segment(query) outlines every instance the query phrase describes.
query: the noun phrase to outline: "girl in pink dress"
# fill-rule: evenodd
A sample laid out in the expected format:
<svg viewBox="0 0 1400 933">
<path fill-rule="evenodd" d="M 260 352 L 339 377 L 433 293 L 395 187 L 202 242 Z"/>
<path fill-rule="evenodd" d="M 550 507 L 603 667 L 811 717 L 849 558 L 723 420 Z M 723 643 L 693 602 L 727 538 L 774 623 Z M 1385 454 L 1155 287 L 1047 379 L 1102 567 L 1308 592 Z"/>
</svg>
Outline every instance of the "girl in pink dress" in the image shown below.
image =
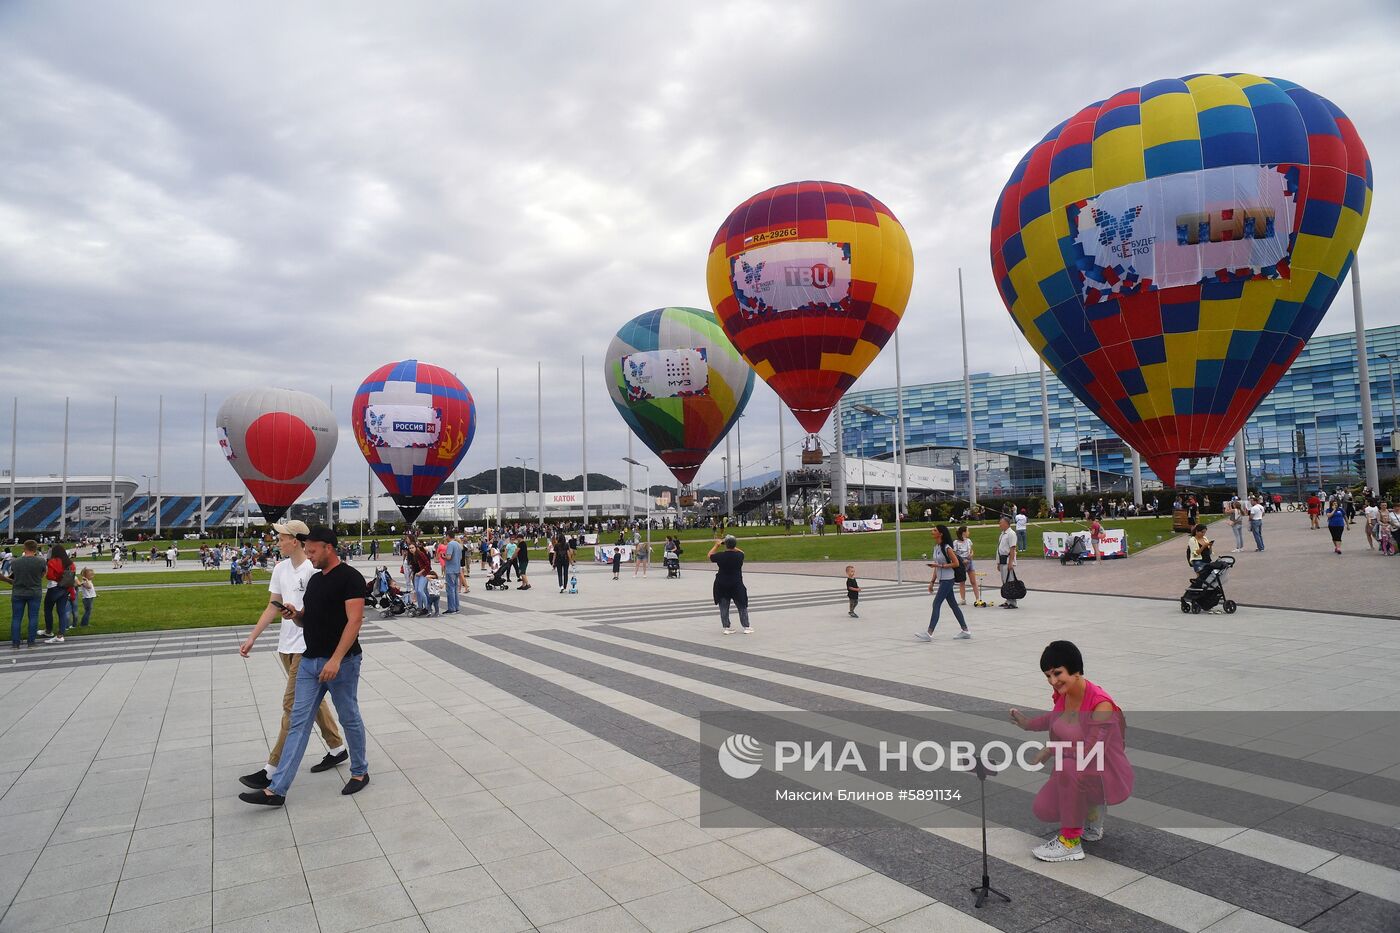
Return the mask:
<svg viewBox="0 0 1400 933">
<path fill-rule="evenodd" d="M 1038 763 L 1051 762 L 1051 777 L 1034 798 L 1033 811 L 1038 820 L 1060 824 L 1055 838 L 1033 849 L 1031 854 L 1043 861 L 1068 861 L 1084 859 L 1082 841 L 1094 842 L 1103 838 L 1105 809 L 1111 804 L 1120 804 L 1131 795 L 1135 775 L 1125 753 L 1125 723 L 1123 712 L 1102 688 L 1083 677 L 1083 660 L 1079 649 L 1069 641 L 1054 641 L 1043 650 L 1040 665 L 1053 691 L 1053 711 L 1032 719 L 1017 709 L 1010 709 L 1010 719 L 1026 731 L 1048 731 L 1052 740 L 1071 743 L 1057 758 L 1056 749 L 1047 746 L 1035 759 Z M 1102 754 L 1096 758 L 1087 753 L 1102 744 Z"/>
</svg>

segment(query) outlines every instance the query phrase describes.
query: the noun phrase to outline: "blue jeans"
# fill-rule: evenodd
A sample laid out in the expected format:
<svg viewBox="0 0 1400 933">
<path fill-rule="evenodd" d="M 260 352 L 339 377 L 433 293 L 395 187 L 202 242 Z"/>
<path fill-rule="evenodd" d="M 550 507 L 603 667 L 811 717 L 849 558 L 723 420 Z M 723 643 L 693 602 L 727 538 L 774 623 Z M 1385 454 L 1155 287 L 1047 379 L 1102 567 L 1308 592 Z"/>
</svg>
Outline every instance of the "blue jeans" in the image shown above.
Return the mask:
<svg viewBox="0 0 1400 933">
<path fill-rule="evenodd" d="M 57 586 L 46 589 L 43 599 L 44 619 L 45 631 L 60 635 L 64 634 L 71 621 L 72 602 L 69 597 L 67 589 Z M 53 628 L 52 616 L 54 608 L 57 608 L 59 617 L 59 628 L 55 632 Z"/>
<path fill-rule="evenodd" d="M 287 737 L 278 766 L 269 775 L 271 792 L 285 796 L 291 785 L 305 753 L 315 719 L 316 712 L 329 691 L 349 750 L 352 776 L 367 776 L 366 739 L 364 725 L 358 707 L 357 693 L 362 655 L 354 655 L 343 658 L 337 676 L 328 683 L 319 682 L 319 676 L 328 659 L 303 657 L 298 665 L 295 693 Z"/>
<path fill-rule="evenodd" d="M 935 630 L 939 620 L 941 605 L 945 600 L 949 605 L 962 630 L 967 631 L 967 624 L 954 596 L 955 582 L 951 579 L 938 581 L 933 603 L 931 619 L 928 628 L 929 634 Z"/>
<path fill-rule="evenodd" d="M 1234 536 L 1236 547 L 1240 549 L 1244 548 L 1244 527 L 1242 522 L 1230 525 Z"/>
<path fill-rule="evenodd" d="M 415 575 L 414 580 L 415 606 L 419 611 L 427 611 L 428 605 L 428 578 L 424 575 Z"/>
<path fill-rule="evenodd" d="M 12 607 L 12 645 L 17 648 L 20 644 L 22 622 L 27 608 L 29 621 L 28 644 L 33 646 L 37 639 L 41 600 L 40 595 L 23 596 L 12 595 L 11 599 Z"/>
<path fill-rule="evenodd" d="M 93 604 L 96 597 L 82 597 L 83 610 L 81 620 L 78 624 L 81 628 L 89 625 Z"/>
<path fill-rule="evenodd" d="M 459 612 L 459 595 L 461 570 L 445 570 L 445 582 L 447 609 L 448 612 Z"/>
<path fill-rule="evenodd" d="M 1265 548 L 1263 540 L 1262 529 L 1263 524 L 1262 520 L 1250 519 L 1250 530 L 1255 542 L 1257 549 L 1261 551 Z"/>
<path fill-rule="evenodd" d="M 1027 531 L 1019 529 L 1016 531 L 1018 543 L 1018 550 L 1023 553 L 1027 548 Z"/>
</svg>

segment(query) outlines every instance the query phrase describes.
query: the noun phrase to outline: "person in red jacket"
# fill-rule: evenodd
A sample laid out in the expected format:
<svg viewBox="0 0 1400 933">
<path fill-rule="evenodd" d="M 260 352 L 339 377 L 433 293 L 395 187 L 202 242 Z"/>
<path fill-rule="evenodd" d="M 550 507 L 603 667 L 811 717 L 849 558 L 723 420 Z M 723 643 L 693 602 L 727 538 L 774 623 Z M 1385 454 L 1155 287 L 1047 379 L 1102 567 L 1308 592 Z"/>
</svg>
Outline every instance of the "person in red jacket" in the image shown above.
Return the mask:
<svg viewBox="0 0 1400 933">
<path fill-rule="evenodd" d="M 62 643 L 71 619 L 72 611 L 76 598 L 76 574 L 74 564 L 60 543 L 52 547 L 46 566 L 47 587 L 44 600 L 45 640 L 47 644 Z M 56 606 L 59 617 L 59 628 L 56 635 L 53 630 L 53 613 Z"/>
</svg>

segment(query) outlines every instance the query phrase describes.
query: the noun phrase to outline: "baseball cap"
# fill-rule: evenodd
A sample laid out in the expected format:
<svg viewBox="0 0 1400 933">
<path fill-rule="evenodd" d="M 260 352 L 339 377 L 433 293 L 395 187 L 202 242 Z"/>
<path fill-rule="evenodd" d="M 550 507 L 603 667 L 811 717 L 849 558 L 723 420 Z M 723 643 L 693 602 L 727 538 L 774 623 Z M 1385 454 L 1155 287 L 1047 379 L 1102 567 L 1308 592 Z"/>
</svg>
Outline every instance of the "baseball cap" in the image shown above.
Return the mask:
<svg viewBox="0 0 1400 933">
<path fill-rule="evenodd" d="M 273 530 L 281 534 L 286 534 L 294 536 L 301 540 L 305 541 L 310 533 L 310 528 L 302 521 L 293 519 L 278 523 L 272 525 Z"/>
<path fill-rule="evenodd" d="M 334 547 L 338 544 L 338 538 L 334 530 L 326 526 L 318 525 L 313 528 L 311 528 L 305 540 L 329 544 Z"/>
</svg>

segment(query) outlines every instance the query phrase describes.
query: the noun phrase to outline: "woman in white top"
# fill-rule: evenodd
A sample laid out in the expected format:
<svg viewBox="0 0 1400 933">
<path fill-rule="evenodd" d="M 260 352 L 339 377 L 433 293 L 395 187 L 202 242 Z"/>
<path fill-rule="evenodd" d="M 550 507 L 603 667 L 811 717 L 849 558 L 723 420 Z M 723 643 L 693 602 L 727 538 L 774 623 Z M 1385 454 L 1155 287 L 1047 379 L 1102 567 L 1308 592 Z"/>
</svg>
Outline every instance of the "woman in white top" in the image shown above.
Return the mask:
<svg viewBox="0 0 1400 933">
<path fill-rule="evenodd" d="M 1234 536 L 1235 543 L 1234 554 L 1244 551 L 1244 529 L 1245 517 L 1242 505 L 1236 497 L 1228 502 L 1226 508 L 1226 516 Z"/>
<path fill-rule="evenodd" d="M 966 589 L 969 581 L 973 587 L 975 607 L 985 607 L 989 605 L 983 600 L 980 586 L 974 568 L 973 555 L 974 547 L 966 525 L 961 525 L 957 528 L 955 540 L 951 544 L 965 571 L 966 579 L 959 582 L 959 597 L 960 605 L 966 606 Z"/>
</svg>

